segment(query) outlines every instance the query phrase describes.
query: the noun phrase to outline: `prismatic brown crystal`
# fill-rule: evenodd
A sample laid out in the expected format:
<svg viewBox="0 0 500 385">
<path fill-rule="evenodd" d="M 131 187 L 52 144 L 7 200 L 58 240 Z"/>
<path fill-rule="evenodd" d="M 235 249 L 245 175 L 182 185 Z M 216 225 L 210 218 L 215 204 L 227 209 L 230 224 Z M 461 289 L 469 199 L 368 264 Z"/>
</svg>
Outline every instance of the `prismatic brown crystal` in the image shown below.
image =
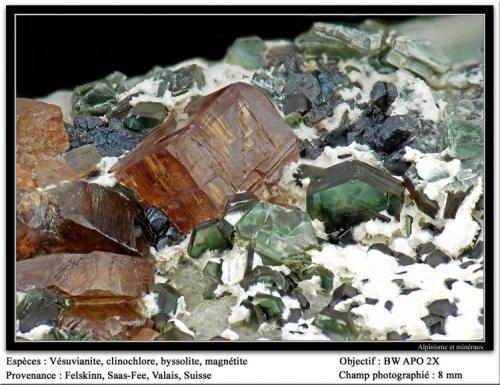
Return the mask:
<svg viewBox="0 0 500 385">
<path fill-rule="evenodd" d="M 23 259 L 37 255 L 66 252 L 75 253 L 86 253 L 94 251 L 105 251 L 138 256 L 149 256 L 149 247 L 140 226 L 136 222 L 136 218 L 140 211 L 138 207 L 119 194 L 108 188 L 81 181 L 69 184 L 64 184 L 57 188 L 43 192 L 17 192 L 17 240 L 16 251 L 17 259 Z"/>
<path fill-rule="evenodd" d="M 297 138 L 264 94 L 255 87 L 242 83 L 235 83 L 190 103 L 177 119 L 173 116 L 152 132 L 114 168 L 118 180 L 139 195 L 144 204 L 152 204 L 166 211 L 171 221 L 183 232 L 188 232 L 198 223 L 215 218 L 222 213 L 227 196 L 243 191 L 263 192 L 267 184 L 275 182 L 280 176 L 282 165 L 298 157 L 299 147 Z"/>
<path fill-rule="evenodd" d="M 39 162 L 43 160 L 63 154 L 69 147 L 68 135 L 64 127 L 63 116 L 60 107 L 53 105 L 25 98 L 16 98 L 16 186 L 18 189 L 33 190 L 37 187 L 34 177 L 36 174 Z"/>
<path fill-rule="evenodd" d="M 16 287 L 18 291 L 26 291 L 34 287 L 39 288 L 54 287 L 70 296 L 88 298 L 95 298 L 130 299 L 139 297 L 147 292 L 153 281 L 153 272 L 148 258 L 143 258 L 104 252 L 93 252 L 89 254 L 51 254 L 16 262 Z"/>
</svg>

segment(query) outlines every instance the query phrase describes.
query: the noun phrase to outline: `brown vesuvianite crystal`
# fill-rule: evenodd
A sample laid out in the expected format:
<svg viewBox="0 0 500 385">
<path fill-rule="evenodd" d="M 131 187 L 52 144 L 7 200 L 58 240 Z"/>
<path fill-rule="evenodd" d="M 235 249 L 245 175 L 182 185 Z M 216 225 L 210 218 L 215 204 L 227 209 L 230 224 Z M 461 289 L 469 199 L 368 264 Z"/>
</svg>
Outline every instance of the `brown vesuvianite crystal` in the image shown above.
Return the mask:
<svg viewBox="0 0 500 385">
<path fill-rule="evenodd" d="M 152 204 L 165 210 L 171 220 L 180 231 L 188 232 L 198 223 L 217 217 L 223 210 L 226 197 L 240 191 L 262 192 L 268 184 L 275 182 L 279 177 L 283 165 L 299 156 L 298 139 L 264 94 L 255 87 L 242 83 L 236 83 L 189 103 L 185 110 L 186 118 L 172 117 L 152 132 L 129 154 L 115 167 L 116 175 L 120 182 L 137 193 L 145 204 Z"/>
<path fill-rule="evenodd" d="M 133 304 L 123 301 L 124 302 L 106 303 L 80 303 L 76 302 L 74 306 L 63 310 L 59 316 L 58 325 L 73 330 L 90 330 L 92 339 L 99 340 L 109 340 L 115 338 L 128 338 L 142 332 L 145 327 L 152 326 L 153 322 L 144 317 L 134 310 Z"/>
<path fill-rule="evenodd" d="M 68 135 L 64 127 L 63 115 L 60 108 L 57 106 L 25 98 L 16 98 L 16 186 L 18 189 L 31 190 L 35 189 L 37 185 L 34 179 L 40 161 L 60 155 L 69 149 Z"/>
<path fill-rule="evenodd" d="M 111 298 L 115 301 L 119 299 L 127 299 L 136 298 L 148 292 L 153 280 L 152 268 L 148 258 L 144 258 L 103 252 L 93 252 L 89 254 L 51 254 L 16 262 L 16 287 L 18 291 L 26 291 L 34 287 L 39 288 L 54 287 L 70 296 L 94 298 Z"/>
<path fill-rule="evenodd" d="M 34 255 L 66 252 L 75 253 L 86 253 L 94 251 L 105 251 L 131 255 L 149 256 L 149 247 L 140 227 L 136 222 L 136 218 L 140 210 L 124 197 L 110 189 L 99 185 L 80 181 L 55 188 L 41 193 L 37 192 L 20 192 L 17 196 L 17 231 L 24 231 L 23 226 L 35 231 L 38 236 L 38 248 L 34 251 L 31 239 L 23 236 L 18 236 L 16 249 L 17 259 L 22 259 Z"/>
</svg>

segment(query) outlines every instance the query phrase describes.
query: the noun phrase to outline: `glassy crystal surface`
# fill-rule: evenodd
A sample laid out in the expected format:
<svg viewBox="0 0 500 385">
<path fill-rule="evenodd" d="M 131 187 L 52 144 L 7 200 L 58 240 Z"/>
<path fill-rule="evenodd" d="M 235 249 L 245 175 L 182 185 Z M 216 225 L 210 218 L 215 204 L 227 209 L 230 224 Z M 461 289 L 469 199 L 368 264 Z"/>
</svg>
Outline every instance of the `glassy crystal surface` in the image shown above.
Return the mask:
<svg viewBox="0 0 500 385">
<path fill-rule="evenodd" d="M 312 224 L 308 214 L 299 210 L 291 209 L 266 202 L 259 202 L 255 207 L 242 217 L 240 221 L 236 223 L 236 231 L 238 236 L 242 239 L 253 243 L 256 251 L 260 254 L 272 259 L 280 261 L 286 260 L 302 253 L 307 249 L 318 245 Z"/>
<path fill-rule="evenodd" d="M 327 229 L 340 228 L 360 222 L 372 217 L 380 211 L 387 210 L 390 214 L 398 217 L 402 204 L 402 196 L 404 188 L 400 182 L 388 174 L 374 167 L 359 161 L 347 161 L 333 166 L 325 170 L 325 176 L 312 182 L 308 187 L 307 194 L 307 211 L 311 216 L 324 222 Z"/>
<path fill-rule="evenodd" d="M 189 118 L 178 122 L 172 117 L 151 133 L 131 152 L 124 157 L 114 169 L 120 182 L 137 193 L 145 203 L 152 204 L 164 210 L 179 230 L 185 232 L 192 230 L 195 225 L 208 219 L 215 219 L 222 211 L 227 197 L 240 191 L 262 192 L 266 183 L 271 183 L 279 178 L 282 166 L 298 156 L 298 140 L 266 97 L 257 88 L 241 83 L 236 83 L 190 103 L 185 111 Z"/>
<path fill-rule="evenodd" d="M 433 42 L 423 39 L 415 39 L 405 36 L 397 36 L 391 43 L 391 48 L 384 59 L 388 63 L 398 68 L 405 68 L 421 76 L 428 80 L 435 72 L 440 73 L 446 72 L 450 66 L 450 60 Z"/>
<path fill-rule="evenodd" d="M 151 291 L 159 295 L 156 301 L 160 312 L 170 315 L 175 315 L 177 308 L 178 300 L 183 294 L 171 285 L 167 283 L 163 283 L 161 284 L 156 284 L 152 286 Z"/>
<path fill-rule="evenodd" d="M 140 103 L 130 109 L 123 121 L 125 127 L 131 130 L 145 134 L 155 127 L 162 123 L 169 113 L 161 103 L 146 102 L 144 103 Z"/>
<path fill-rule="evenodd" d="M 71 296 L 94 298 L 108 298 L 113 297 L 136 298 L 147 292 L 152 283 L 153 277 L 151 265 L 147 258 L 142 258 L 103 252 L 93 252 L 89 254 L 51 254 L 16 262 L 16 287 L 18 291 L 26 291 L 33 287 L 40 288 L 54 287 Z"/>
<path fill-rule="evenodd" d="M 228 63 L 240 66 L 248 70 L 256 69 L 264 65 L 264 54 L 266 50 L 266 46 L 263 40 L 258 37 L 248 37 L 236 39 L 232 46 L 228 50 L 225 59 Z"/>
<path fill-rule="evenodd" d="M 382 47 L 383 32 L 379 31 L 372 34 L 362 30 L 337 24 L 318 22 L 313 25 L 310 31 L 298 36 L 295 40 L 296 45 L 307 54 L 319 54 L 324 52 L 342 57 L 359 57 L 365 55 L 373 55 L 378 53 Z"/>
<path fill-rule="evenodd" d="M 57 188 L 40 193 L 34 192 L 18 194 L 17 203 L 17 214 L 18 222 L 36 232 L 39 238 L 39 247 L 35 254 L 46 254 L 62 252 L 87 253 L 97 250 L 115 252 L 124 254 L 150 256 L 148 242 L 136 220 L 139 210 L 136 206 L 121 195 L 103 186 L 82 181 L 69 184 L 64 184 Z"/>
<path fill-rule="evenodd" d="M 253 192 L 243 192 L 228 197 L 222 216 L 227 222 L 234 226 L 235 223 L 247 212 L 251 209 L 258 203 L 258 199 Z"/>
<path fill-rule="evenodd" d="M 74 89 L 72 99 L 72 116 L 85 115 L 104 115 L 110 111 L 117 103 L 116 96 L 127 90 L 126 81 L 126 76 L 119 72 L 114 72 L 103 79 L 78 86 Z"/>
<path fill-rule="evenodd" d="M 224 221 L 218 220 L 209 220 L 198 225 L 193 229 L 188 247 L 188 255 L 193 258 L 199 258 L 205 251 L 218 249 L 219 250 L 225 249 L 229 247 L 230 243 L 227 231 L 225 231 Z"/>
<path fill-rule="evenodd" d="M 57 322 L 58 316 L 61 311 L 66 304 L 63 296 L 53 290 L 43 289 L 32 289 L 26 293 L 26 295 L 16 308 L 16 318 L 19 322 L 19 331 L 23 333 L 27 332 L 40 325 L 54 326 Z"/>
</svg>

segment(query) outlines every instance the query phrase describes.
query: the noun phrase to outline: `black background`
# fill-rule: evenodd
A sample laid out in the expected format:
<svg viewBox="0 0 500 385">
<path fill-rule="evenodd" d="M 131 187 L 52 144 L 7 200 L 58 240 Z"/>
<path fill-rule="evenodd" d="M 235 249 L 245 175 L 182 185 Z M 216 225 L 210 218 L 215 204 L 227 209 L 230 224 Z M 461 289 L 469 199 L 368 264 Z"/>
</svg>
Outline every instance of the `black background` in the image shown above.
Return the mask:
<svg viewBox="0 0 500 385">
<path fill-rule="evenodd" d="M 109 16 L 21 15 L 16 20 L 17 78 L 17 96 L 30 97 L 40 97 L 59 89 L 73 89 L 76 85 L 101 78 L 116 70 L 123 72 L 128 76 L 143 74 L 155 65 L 167 65 L 195 57 L 203 57 L 210 60 L 218 60 L 223 57 L 227 49 L 237 37 L 255 35 L 265 39 L 280 38 L 293 39 L 296 35 L 309 29 L 314 21 L 341 21 L 345 23 L 358 23 L 364 20 L 365 16 L 297 16 L 265 15 L 249 16 L 220 15 L 207 17 L 191 15 L 179 16 L 146 16 L 142 15 L 128 16 L 123 15 Z M 385 17 L 385 21 L 399 21 L 405 18 L 398 16 Z"/>
</svg>

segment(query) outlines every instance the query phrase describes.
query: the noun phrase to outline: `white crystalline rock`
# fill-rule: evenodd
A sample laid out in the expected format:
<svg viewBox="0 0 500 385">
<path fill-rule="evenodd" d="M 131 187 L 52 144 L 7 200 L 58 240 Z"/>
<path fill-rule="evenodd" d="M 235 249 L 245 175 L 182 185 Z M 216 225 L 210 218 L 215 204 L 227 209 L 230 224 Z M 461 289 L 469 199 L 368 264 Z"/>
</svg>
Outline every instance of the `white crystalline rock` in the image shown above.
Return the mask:
<svg viewBox="0 0 500 385">
<path fill-rule="evenodd" d="M 93 183 L 106 187 L 110 188 L 116 185 L 117 181 L 116 176 L 115 178 L 114 173 L 108 173 L 96 177 L 91 179 L 89 179 L 89 183 Z"/>
<path fill-rule="evenodd" d="M 345 88 L 341 88 L 338 92 L 340 96 L 341 96 L 343 100 L 356 100 L 357 96 L 362 94 L 362 90 L 360 88 L 356 87 L 349 87 L 351 88 L 343 87 Z"/>
<path fill-rule="evenodd" d="M 243 279 L 247 260 L 247 252 L 245 248 L 239 247 L 235 245 L 232 249 L 225 253 L 222 259 L 222 274 L 221 279 L 224 284 L 229 285 L 234 285 Z"/>
<path fill-rule="evenodd" d="M 239 335 L 235 332 L 230 329 L 226 329 L 220 334 L 221 336 L 221 337 L 232 341 L 236 341 L 239 340 Z"/>
<path fill-rule="evenodd" d="M 318 219 L 313 219 L 312 222 L 313 229 L 317 238 L 326 239 L 327 239 L 327 236 L 325 226 L 323 222 L 322 222 Z"/>
<path fill-rule="evenodd" d="M 323 340 L 328 341 L 330 339 L 322 333 L 321 329 L 318 328 L 312 324 L 314 319 L 313 318 L 306 320 L 300 320 L 296 323 L 287 323 L 282 327 L 281 332 L 281 336 L 283 340 L 299 340 L 314 341 Z M 305 323 L 307 327 L 302 326 Z"/>
<path fill-rule="evenodd" d="M 464 200 L 458 209 L 455 218 L 446 220 L 444 230 L 438 235 L 434 241 L 435 245 L 449 256 L 455 258 L 459 256 L 461 252 L 471 245 L 474 240 L 476 235 L 480 229 L 479 224 L 472 218 L 472 212 L 483 191 L 482 184 L 482 180 L 478 177 L 478 183 Z"/>
<path fill-rule="evenodd" d="M 286 308 L 291 309 L 300 309 L 301 307 L 299 301 L 296 299 L 286 295 L 282 297 L 281 297 L 284 304 Z"/>
<path fill-rule="evenodd" d="M 321 285 L 321 277 L 317 275 L 313 275 L 310 279 L 301 281 L 298 284 L 298 286 L 302 292 L 306 297 L 314 297 L 318 294 L 316 293 L 322 290 Z"/>
<path fill-rule="evenodd" d="M 290 268 L 283 264 L 279 265 L 273 266 L 269 266 L 272 270 L 280 272 L 286 275 L 290 274 L 291 272 Z"/>
<path fill-rule="evenodd" d="M 233 308 L 231 313 L 227 321 L 231 324 L 236 324 L 241 322 L 247 319 L 250 315 L 250 310 L 242 305 L 238 305 Z"/>
<path fill-rule="evenodd" d="M 141 315 L 147 318 L 151 318 L 155 314 L 159 313 L 159 308 L 157 304 L 158 297 L 157 293 L 150 292 L 150 293 L 143 295 L 137 302 L 139 311 Z"/>
<path fill-rule="evenodd" d="M 154 260 L 155 266 L 161 273 L 165 274 L 174 272 L 178 269 L 179 262 L 182 258 L 187 256 L 187 247 L 189 243 L 190 234 L 188 234 L 185 240 L 178 244 L 163 248 L 159 251 L 152 247 L 150 249 L 151 254 Z"/>
<path fill-rule="evenodd" d="M 44 325 L 39 325 L 30 330 L 30 331 L 23 333 L 19 331 L 16 332 L 16 337 L 21 338 L 27 340 L 34 341 L 41 340 L 49 333 L 52 328 L 52 326 Z"/>
<path fill-rule="evenodd" d="M 237 82 L 244 82 L 250 84 L 254 73 L 254 71 L 248 71 L 239 66 L 223 62 L 221 62 L 209 66 L 204 70 L 205 80 L 205 85 L 200 92 L 205 95 L 213 92 L 230 84 Z"/>
<path fill-rule="evenodd" d="M 298 128 L 293 129 L 294 132 L 299 139 L 303 140 L 307 140 L 311 141 L 315 139 L 319 136 L 316 129 L 313 127 L 309 127 L 302 123 L 301 123 Z"/>
<path fill-rule="evenodd" d="M 101 175 L 104 174 L 108 173 L 111 168 L 117 163 L 120 157 L 112 157 L 104 156 L 106 157 L 102 157 L 98 164 L 96 166 L 97 169 Z"/>
<path fill-rule="evenodd" d="M 261 259 L 260 255 L 256 252 L 254 252 L 253 262 L 252 266 L 252 270 L 259 266 L 263 265 L 262 259 Z"/>
<path fill-rule="evenodd" d="M 365 302 L 365 298 L 364 296 L 360 294 L 346 300 L 342 301 L 338 303 L 334 306 L 334 310 L 346 312 L 350 310 L 351 306 L 352 305 L 358 303 L 356 304 L 361 304 Z"/>
<path fill-rule="evenodd" d="M 234 211 L 225 216 L 224 219 L 229 223 L 234 226 L 242 217 L 245 213 L 245 211 Z"/>
<path fill-rule="evenodd" d="M 390 245 L 390 248 L 394 251 L 399 252 L 405 254 L 409 256 L 415 256 L 416 254 L 415 250 L 412 248 L 407 238 L 399 237 L 395 239 L 394 239 Z"/>
<path fill-rule="evenodd" d="M 460 160 L 456 159 L 449 162 L 446 162 L 438 159 L 434 156 L 425 156 L 421 157 L 415 165 L 419 176 L 426 181 L 456 176 L 455 175 L 459 172 L 461 168 L 461 164 Z"/>
<path fill-rule="evenodd" d="M 185 315 L 188 316 L 192 314 L 187 310 L 187 306 L 185 301 L 185 297 L 183 296 L 182 296 L 178 298 L 177 303 L 176 311 L 174 317 L 177 318 L 182 315 Z"/>
<path fill-rule="evenodd" d="M 352 123 L 358 120 L 362 113 L 362 112 L 358 107 L 351 108 L 349 104 L 345 102 L 343 102 L 338 105 L 335 108 L 332 116 L 324 119 L 317 123 L 317 126 L 326 130 L 330 132 L 338 128 L 341 123 L 346 112 L 350 122 Z"/>
<path fill-rule="evenodd" d="M 151 77 L 142 81 L 123 93 L 117 96 L 117 99 L 120 101 L 126 98 L 131 95 L 138 93 L 143 93 L 152 96 L 156 96 L 158 91 L 159 86 L 163 80 L 155 80 Z"/>
<path fill-rule="evenodd" d="M 391 222 L 384 222 L 380 220 L 376 219 L 372 219 L 353 227 L 352 232 L 354 239 L 359 242 L 371 244 L 374 243 L 383 243 L 388 240 L 392 239 L 396 235 L 400 234 L 400 224 L 392 218 Z"/>
<path fill-rule="evenodd" d="M 16 291 L 16 305 L 17 305 L 22 302 L 22 300 L 26 297 L 27 293 L 18 291 Z"/>
<path fill-rule="evenodd" d="M 114 186 L 117 182 L 116 177 L 115 179 L 114 173 L 110 173 L 109 171 L 118 161 L 122 157 L 102 157 L 96 167 L 99 173 L 98 177 L 90 178 L 88 183 L 93 183 L 98 184 L 104 187 L 108 187 L 110 188 Z"/>
<path fill-rule="evenodd" d="M 190 335 L 194 337 L 195 336 L 194 332 L 187 327 L 181 320 L 174 318 L 170 320 L 169 321 L 169 322 L 173 322 L 176 327 L 183 332 Z"/>
</svg>

